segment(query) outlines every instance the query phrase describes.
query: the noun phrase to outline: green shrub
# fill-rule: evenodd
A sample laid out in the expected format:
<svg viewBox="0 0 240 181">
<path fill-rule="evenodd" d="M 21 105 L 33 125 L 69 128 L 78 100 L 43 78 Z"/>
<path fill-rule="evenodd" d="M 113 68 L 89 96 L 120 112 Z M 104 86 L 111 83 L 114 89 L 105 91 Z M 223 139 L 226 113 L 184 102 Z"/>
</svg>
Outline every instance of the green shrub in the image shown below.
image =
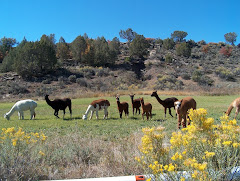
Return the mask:
<svg viewBox="0 0 240 181">
<path fill-rule="evenodd" d="M 235 78 L 232 72 L 229 70 L 223 67 L 220 67 L 216 68 L 215 72 L 219 77 L 228 81 L 235 81 Z"/>
<path fill-rule="evenodd" d="M 167 54 L 165 57 L 165 61 L 168 63 L 172 63 L 173 58 L 171 54 Z"/>
<path fill-rule="evenodd" d="M 70 75 L 68 78 L 69 81 L 73 83 L 76 83 L 76 75 Z"/>
<path fill-rule="evenodd" d="M 155 86 L 154 89 L 158 89 L 165 90 L 163 89 L 177 90 L 181 90 L 183 87 L 183 82 L 179 80 L 177 80 L 175 76 L 171 75 L 161 75 L 161 74 L 156 77 L 158 78 Z"/>
<path fill-rule="evenodd" d="M 176 52 L 178 56 L 190 57 L 191 55 L 191 49 L 189 45 L 185 42 L 184 43 L 178 44 L 176 47 Z"/>
<path fill-rule="evenodd" d="M 167 38 L 168 39 L 164 39 L 163 42 L 163 47 L 168 50 L 173 49 L 175 45 L 175 43 L 173 39 Z"/>
</svg>

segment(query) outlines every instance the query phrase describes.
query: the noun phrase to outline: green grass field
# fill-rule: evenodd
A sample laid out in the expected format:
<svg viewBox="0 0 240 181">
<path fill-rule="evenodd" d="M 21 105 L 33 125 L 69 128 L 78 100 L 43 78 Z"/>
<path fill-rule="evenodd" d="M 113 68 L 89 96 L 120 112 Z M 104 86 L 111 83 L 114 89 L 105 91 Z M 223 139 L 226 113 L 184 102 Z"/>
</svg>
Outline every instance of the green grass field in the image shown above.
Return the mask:
<svg viewBox="0 0 240 181">
<path fill-rule="evenodd" d="M 51 107 L 46 104 L 45 100 L 38 101 L 38 106 L 36 109 L 36 120 L 30 120 L 30 112 L 28 111 L 24 112 L 25 120 L 18 120 L 18 115 L 16 111 L 8 121 L 3 118 L 4 113 L 8 112 L 14 104 L 14 102 L 8 103 L 0 103 L 0 115 L 2 115 L 0 119 L 0 128 L 15 127 L 21 127 L 30 131 L 36 131 L 43 130 L 41 131 L 51 132 L 55 130 L 64 134 L 68 134 L 77 126 L 84 135 L 97 136 L 106 136 L 110 138 L 126 136 L 144 127 L 150 127 L 160 125 L 166 127 L 166 131 L 172 132 L 176 130 L 177 121 L 176 117 L 172 118 L 167 111 L 167 117 L 165 120 L 163 106 L 159 104 L 155 98 L 148 95 L 141 96 L 135 96 L 135 98 L 144 97 L 145 102 L 150 102 L 153 106 L 153 116 L 151 121 L 143 120 L 142 119 L 141 115 L 132 115 L 130 96 L 121 96 L 119 101 L 127 101 L 129 104 L 129 110 L 130 114 L 128 119 L 123 113 L 123 119 L 119 119 L 119 115 L 116 102 L 115 97 L 102 97 L 109 100 L 111 105 L 109 109 L 109 120 L 102 120 L 103 116 L 103 111 L 99 111 L 99 120 L 96 120 L 95 114 L 92 120 L 81 120 L 82 116 L 85 112 L 89 103 L 98 98 L 72 99 L 72 108 L 73 112 L 72 119 L 70 119 L 69 110 L 66 110 L 65 120 L 61 119 L 63 114 L 60 110 L 59 115 L 60 119 L 58 119 L 53 115 L 54 111 Z M 209 117 L 213 117 L 217 122 L 233 100 L 239 96 L 235 95 L 233 96 L 191 96 L 197 101 L 197 108 L 203 108 L 207 109 Z M 167 98 L 167 96 L 159 96 L 163 99 Z M 175 96 L 179 99 L 183 98 L 183 96 Z M 175 115 L 174 109 L 172 108 L 173 115 Z M 232 112 L 231 116 L 233 116 Z"/>
<path fill-rule="evenodd" d="M 109 100 L 111 105 L 109 108 L 109 120 L 103 120 L 103 112 L 99 111 L 99 121 L 94 115 L 92 120 L 83 120 L 81 119 L 91 101 L 99 98 L 90 98 L 72 99 L 72 108 L 73 112 L 72 119 L 70 119 L 69 110 L 66 110 L 65 120 L 62 119 L 62 111 L 59 112 L 60 120 L 53 115 L 54 111 L 44 100 L 37 101 L 38 105 L 36 109 L 36 120 L 30 120 L 30 111 L 24 113 L 25 120 L 18 120 L 18 116 L 17 111 L 13 114 L 9 121 L 3 118 L 4 113 L 9 111 L 15 102 L 4 103 L 0 103 L 0 128 L 16 127 L 15 128 L 21 127 L 26 132 L 43 132 L 48 138 L 42 149 L 47 155 L 41 166 L 36 173 L 36 178 L 61 179 L 99 177 L 143 174 L 143 170 L 138 165 L 134 159 L 135 156 L 139 154 L 138 146 L 140 145 L 142 133 L 141 130 L 143 127 L 164 126 L 167 134 L 167 143 L 173 131 L 178 131 L 177 126 L 177 117 L 172 117 L 167 113 L 166 120 L 164 117 L 164 108 L 157 102 L 156 98 L 149 95 L 136 95 L 135 98 L 144 97 L 145 102 L 150 102 L 153 106 L 153 115 L 152 120 L 147 121 L 145 117 L 143 121 L 141 115 L 132 115 L 130 96 L 121 96 L 119 101 L 128 101 L 130 108 L 130 114 L 128 119 L 123 114 L 123 119 L 119 119 L 119 114 L 117 109 L 117 105 L 115 97 L 101 97 Z M 208 116 L 214 118 L 216 123 L 220 122 L 220 118 L 227 109 L 230 104 L 238 95 L 230 96 L 191 96 L 197 101 L 197 108 L 207 108 Z M 159 95 L 162 100 L 170 96 Z M 233 118 L 235 110 L 234 109 L 229 118 Z M 186 96 L 174 96 L 180 99 Z M 175 115 L 174 109 L 172 108 L 173 115 Z"/>
</svg>

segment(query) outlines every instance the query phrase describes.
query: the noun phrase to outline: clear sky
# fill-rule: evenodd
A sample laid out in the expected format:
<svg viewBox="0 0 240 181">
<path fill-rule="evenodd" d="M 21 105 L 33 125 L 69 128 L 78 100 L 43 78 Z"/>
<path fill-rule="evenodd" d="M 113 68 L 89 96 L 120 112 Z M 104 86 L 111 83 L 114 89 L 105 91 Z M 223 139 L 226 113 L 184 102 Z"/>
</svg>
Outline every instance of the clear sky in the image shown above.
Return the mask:
<svg viewBox="0 0 240 181">
<path fill-rule="evenodd" d="M 173 32 L 177 30 L 188 32 L 187 40 L 191 39 L 197 42 L 203 40 L 207 42 L 225 42 L 224 34 L 231 32 L 237 33 L 238 35 L 236 44 L 240 43 L 240 0 L 0 0 L 0 37 L 16 38 L 17 42 L 21 42 L 24 37 L 29 41 L 35 41 L 40 39 L 43 34 L 49 35 L 54 33 L 57 43 L 61 36 L 69 43 L 73 41 L 76 37 L 85 33 L 91 38 L 95 38 L 103 36 L 108 40 L 118 37 L 121 41 L 126 41 L 120 39 L 119 34 L 120 30 L 125 30 L 131 28 L 136 32 L 148 38 L 160 38 L 162 39 L 169 38 Z"/>
</svg>

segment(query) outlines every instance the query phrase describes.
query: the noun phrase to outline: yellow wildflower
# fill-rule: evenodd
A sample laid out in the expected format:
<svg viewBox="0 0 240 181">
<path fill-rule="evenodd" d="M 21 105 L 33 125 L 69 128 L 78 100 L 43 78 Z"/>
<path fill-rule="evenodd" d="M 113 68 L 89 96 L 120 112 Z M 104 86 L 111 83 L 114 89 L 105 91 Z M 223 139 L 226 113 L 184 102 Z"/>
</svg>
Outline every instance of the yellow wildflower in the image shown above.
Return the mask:
<svg viewBox="0 0 240 181">
<path fill-rule="evenodd" d="M 226 146 L 228 146 L 233 142 L 231 141 L 224 141 L 222 144 Z"/>
<path fill-rule="evenodd" d="M 39 153 L 40 155 L 45 156 L 45 153 L 40 150 Z"/>
<path fill-rule="evenodd" d="M 206 151 L 205 153 L 204 151 L 206 158 L 210 158 L 214 156 L 215 154 L 215 152 L 210 152 Z"/>
</svg>

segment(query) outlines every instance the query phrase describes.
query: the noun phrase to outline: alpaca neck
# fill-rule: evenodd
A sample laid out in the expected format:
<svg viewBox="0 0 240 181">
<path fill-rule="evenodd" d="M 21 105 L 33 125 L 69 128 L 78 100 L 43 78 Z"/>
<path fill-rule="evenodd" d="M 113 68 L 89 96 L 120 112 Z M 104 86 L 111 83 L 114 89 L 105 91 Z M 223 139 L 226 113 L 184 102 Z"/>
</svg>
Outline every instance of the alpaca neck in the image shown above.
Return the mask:
<svg viewBox="0 0 240 181">
<path fill-rule="evenodd" d="M 229 116 L 233 108 L 233 107 L 234 106 L 230 105 L 226 112 L 227 116 Z"/>
<path fill-rule="evenodd" d="M 120 105 L 120 101 L 117 101 L 118 108 Z"/>
<path fill-rule="evenodd" d="M 158 95 L 154 96 L 156 97 L 157 101 L 161 104 L 165 103 L 160 99 Z"/>
<path fill-rule="evenodd" d="M 133 105 L 134 103 L 133 97 L 132 96 L 131 99 Z"/>
<path fill-rule="evenodd" d="M 5 114 L 10 117 L 16 110 L 16 107 L 14 105 L 8 113 Z"/>
<path fill-rule="evenodd" d="M 48 105 L 51 106 L 52 106 L 52 102 L 53 101 L 49 100 L 48 96 L 46 96 L 45 99 Z"/>
<path fill-rule="evenodd" d="M 95 108 L 91 105 L 89 105 L 84 115 L 86 116 L 84 117 L 87 117 L 90 111 L 91 111 Z"/>
</svg>

